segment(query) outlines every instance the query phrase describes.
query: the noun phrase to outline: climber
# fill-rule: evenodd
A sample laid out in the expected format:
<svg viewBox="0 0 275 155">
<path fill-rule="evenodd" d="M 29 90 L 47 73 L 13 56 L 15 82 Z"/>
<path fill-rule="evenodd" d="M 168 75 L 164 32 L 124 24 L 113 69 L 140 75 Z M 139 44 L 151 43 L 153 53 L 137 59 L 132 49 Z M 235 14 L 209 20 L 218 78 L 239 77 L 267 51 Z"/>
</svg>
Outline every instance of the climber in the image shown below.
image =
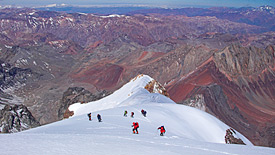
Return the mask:
<svg viewBox="0 0 275 155">
<path fill-rule="evenodd" d="M 127 116 L 127 110 L 125 110 L 124 115 L 126 118 Z"/>
<path fill-rule="evenodd" d="M 101 122 L 102 121 L 101 116 L 100 114 L 97 115 L 98 121 L 99 122 Z"/>
<path fill-rule="evenodd" d="M 141 112 L 144 117 L 146 117 L 146 113 L 148 113 L 146 111 L 142 109 Z"/>
<path fill-rule="evenodd" d="M 134 133 L 138 134 L 138 130 L 139 126 L 138 122 L 133 122 L 133 126 L 132 124 L 133 130 L 133 134 L 136 134 Z"/>
<path fill-rule="evenodd" d="M 163 135 L 166 131 L 164 127 L 165 126 L 162 126 L 157 129 L 160 129 L 160 136 L 164 136 Z"/>
<path fill-rule="evenodd" d="M 134 112 L 131 112 L 131 116 L 133 119 L 134 115 Z"/>
<path fill-rule="evenodd" d="M 91 120 L 91 113 L 86 114 L 88 115 L 89 119 L 90 122 Z"/>
<path fill-rule="evenodd" d="M 146 117 L 147 112 L 145 111 L 144 110 L 143 116 Z"/>
</svg>

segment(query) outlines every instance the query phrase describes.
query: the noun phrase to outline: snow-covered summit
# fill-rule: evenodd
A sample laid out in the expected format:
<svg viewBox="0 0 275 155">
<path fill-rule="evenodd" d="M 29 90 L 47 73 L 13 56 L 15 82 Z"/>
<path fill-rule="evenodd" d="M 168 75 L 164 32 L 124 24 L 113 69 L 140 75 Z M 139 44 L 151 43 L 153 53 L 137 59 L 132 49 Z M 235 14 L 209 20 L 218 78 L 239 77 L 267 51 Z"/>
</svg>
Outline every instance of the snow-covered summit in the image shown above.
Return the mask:
<svg viewBox="0 0 275 155">
<path fill-rule="evenodd" d="M 152 102 L 161 103 L 174 103 L 172 100 L 158 93 L 151 93 L 146 90 L 145 87 L 149 82 L 153 81 L 153 79 L 147 75 L 139 74 L 141 75 L 139 75 L 132 79 L 126 84 L 118 90 L 113 93 L 113 94 L 106 97 L 98 101 L 92 102 L 85 104 L 78 103 L 74 104 L 69 107 L 69 110 L 74 112 L 74 116 L 80 115 L 95 111 L 108 109 L 116 107 L 127 106 L 137 104 L 148 103 Z"/>
<path fill-rule="evenodd" d="M 111 14 L 112 15 L 104 16 L 99 16 L 102 18 L 108 18 L 121 17 L 125 17 L 125 15 Z"/>
<path fill-rule="evenodd" d="M 38 6 L 41 7 L 45 7 L 49 8 L 54 7 L 66 7 L 70 5 L 66 4 L 62 3 L 63 4 L 50 4 L 43 6 Z"/>
<path fill-rule="evenodd" d="M 263 11 L 268 12 L 271 14 L 274 14 L 275 12 L 275 8 L 271 6 L 267 5 L 263 5 L 265 6 L 261 6 L 257 8 L 253 9 L 253 11 L 256 11 L 265 12 Z"/>
</svg>

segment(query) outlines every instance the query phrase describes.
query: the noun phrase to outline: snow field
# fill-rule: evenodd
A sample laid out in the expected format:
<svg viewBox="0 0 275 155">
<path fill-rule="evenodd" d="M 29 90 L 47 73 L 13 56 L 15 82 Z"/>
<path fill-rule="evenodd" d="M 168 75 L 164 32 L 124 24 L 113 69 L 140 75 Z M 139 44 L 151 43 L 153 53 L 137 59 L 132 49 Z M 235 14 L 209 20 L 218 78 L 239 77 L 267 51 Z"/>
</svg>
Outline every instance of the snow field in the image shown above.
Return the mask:
<svg viewBox="0 0 275 155">
<path fill-rule="evenodd" d="M 275 149 L 251 146 L 233 145 L 206 142 L 203 140 L 194 140 L 192 136 L 200 129 L 193 129 L 192 123 L 186 123 L 184 119 L 180 122 L 170 120 L 171 119 L 179 120 L 183 114 L 179 112 L 185 108 L 185 106 L 168 104 L 150 103 L 146 103 L 139 105 L 120 107 L 91 113 L 93 120 L 89 122 L 87 114 L 81 115 L 33 129 L 28 130 L 20 133 L 8 135 L 0 135 L 0 139 L 5 141 L 5 145 L 0 146 L 0 149 L 4 151 L 4 154 L 16 154 L 18 153 L 29 154 L 97 154 L 101 155 L 108 154 L 113 154 L 122 155 L 131 154 L 135 155 L 139 154 L 167 154 L 171 155 L 190 154 L 195 154 L 215 155 L 228 154 L 232 155 L 241 154 L 248 154 L 252 155 L 257 154 L 270 155 L 274 154 Z M 132 123 L 137 121 L 140 125 L 139 134 L 132 134 Z M 159 132 L 156 128 L 164 124 L 167 131 L 164 137 L 159 136 Z M 143 117 L 140 112 L 142 108 L 148 112 L 147 117 Z M 103 122 L 98 122 L 96 116 L 100 112 Z M 124 110 L 128 110 L 128 117 L 123 117 Z M 132 110 L 135 114 L 133 119 L 129 114 Z M 193 122 L 199 123 L 197 120 L 193 119 Z M 160 112 L 159 110 L 165 108 L 165 110 Z M 178 126 L 172 126 L 176 122 Z M 213 117 L 214 121 L 209 122 L 217 123 Z M 184 128 L 189 125 L 190 129 Z M 197 114 L 191 110 L 190 112 Z M 223 137 L 226 132 L 224 130 Z M 214 125 L 209 123 L 209 126 Z M 182 123 L 186 125 L 181 126 Z M 224 126 L 218 127 L 223 128 Z"/>
</svg>

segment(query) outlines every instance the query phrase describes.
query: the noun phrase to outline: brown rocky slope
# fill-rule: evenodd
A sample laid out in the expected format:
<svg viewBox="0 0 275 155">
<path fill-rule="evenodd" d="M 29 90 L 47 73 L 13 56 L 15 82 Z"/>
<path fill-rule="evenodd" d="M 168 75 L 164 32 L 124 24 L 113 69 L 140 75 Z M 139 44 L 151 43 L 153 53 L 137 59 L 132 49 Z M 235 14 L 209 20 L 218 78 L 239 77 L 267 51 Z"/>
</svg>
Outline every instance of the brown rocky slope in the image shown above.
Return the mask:
<svg viewBox="0 0 275 155">
<path fill-rule="evenodd" d="M 249 138 L 254 144 L 275 147 L 274 135 L 275 129 L 275 61 L 275 55 L 274 46 L 268 46 L 265 50 L 253 47 L 246 48 L 238 45 L 232 45 L 216 53 L 207 61 L 190 74 L 175 82 L 166 87 L 168 87 L 168 92 L 173 100 L 179 103 L 182 103 L 196 107 L 204 107 L 202 109 L 214 115 L 229 125 L 233 127 Z"/>
</svg>

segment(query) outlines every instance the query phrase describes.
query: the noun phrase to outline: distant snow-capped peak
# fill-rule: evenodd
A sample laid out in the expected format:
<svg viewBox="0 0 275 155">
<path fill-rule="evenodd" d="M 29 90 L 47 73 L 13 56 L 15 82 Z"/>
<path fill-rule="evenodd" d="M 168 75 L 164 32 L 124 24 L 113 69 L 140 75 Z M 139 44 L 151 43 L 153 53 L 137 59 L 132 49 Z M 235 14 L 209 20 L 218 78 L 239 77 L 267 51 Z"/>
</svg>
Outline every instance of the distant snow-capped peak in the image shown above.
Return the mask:
<svg viewBox="0 0 275 155">
<path fill-rule="evenodd" d="M 263 6 L 261 6 L 253 10 L 253 11 L 257 11 L 264 12 L 265 11 L 270 13 L 273 14 L 275 13 L 275 8 L 271 6 L 267 5 Z"/>
</svg>

